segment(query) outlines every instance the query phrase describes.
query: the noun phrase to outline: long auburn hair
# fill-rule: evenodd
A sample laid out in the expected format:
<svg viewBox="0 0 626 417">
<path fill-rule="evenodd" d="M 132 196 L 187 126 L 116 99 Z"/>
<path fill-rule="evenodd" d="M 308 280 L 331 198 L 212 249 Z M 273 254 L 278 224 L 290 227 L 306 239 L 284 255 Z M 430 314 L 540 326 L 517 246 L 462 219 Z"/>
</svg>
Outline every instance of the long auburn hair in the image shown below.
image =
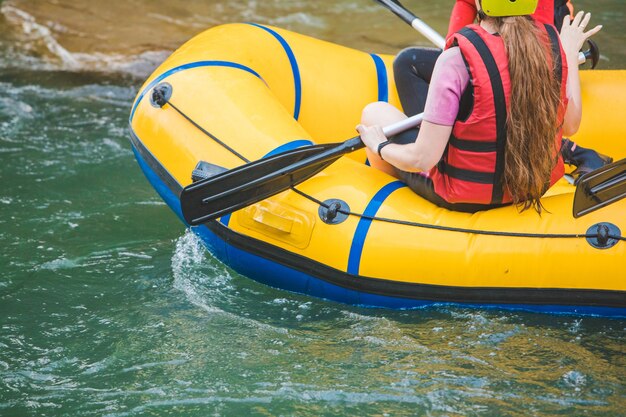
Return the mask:
<svg viewBox="0 0 626 417">
<path fill-rule="evenodd" d="M 558 149 L 555 143 L 555 137 L 559 129 L 557 115 L 561 100 L 560 81 L 556 79 L 553 66 L 548 58 L 551 54 L 547 36 L 534 22 L 529 16 L 495 17 L 486 17 L 483 13 L 482 18 L 492 19 L 503 41 L 507 52 L 511 85 L 510 102 L 507 113 L 507 141 L 505 150 L 504 173 L 504 187 L 510 195 L 514 204 L 522 211 L 533 208 L 540 214 L 543 208 L 540 199 L 549 186 L 552 171 L 557 161 Z"/>
</svg>

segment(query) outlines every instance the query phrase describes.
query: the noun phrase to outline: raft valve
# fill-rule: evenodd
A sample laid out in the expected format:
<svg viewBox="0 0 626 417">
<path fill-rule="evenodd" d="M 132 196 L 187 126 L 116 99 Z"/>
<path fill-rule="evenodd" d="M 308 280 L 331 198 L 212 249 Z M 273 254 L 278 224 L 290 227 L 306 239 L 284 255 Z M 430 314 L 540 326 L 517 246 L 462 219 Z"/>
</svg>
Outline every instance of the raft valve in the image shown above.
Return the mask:
<svg viewBox="0 0 626 417">
<path fill-rule="evenodd" d="M 620 229 L 615 224 L 603 222 L 591 226 L 587 231 L 587 240 L 590 245 L 598 249 L 607 249 L 613 247 L 619 242 L 621 235 Z"/>
<path fill-rule="evenodd" d="M 172 95 L 172 87 L 169 83 L 161 83 L 154 87 L 152 93 L 150 97 L 150 102 L 153 107 L 161 108 L 166 105 L 168 101 Z"/>
<path fill-rule="evenodd" d="M 328 224 L 338 224 L 343 222 L 348 218 L 348 214 L 350 209 L 347 203 L 341 200 L 337 199 L 330 199 L 323 202 L 325 204 L 320 206 L 318 212 L 320 217 L 322 221 Z"/>
</svg>

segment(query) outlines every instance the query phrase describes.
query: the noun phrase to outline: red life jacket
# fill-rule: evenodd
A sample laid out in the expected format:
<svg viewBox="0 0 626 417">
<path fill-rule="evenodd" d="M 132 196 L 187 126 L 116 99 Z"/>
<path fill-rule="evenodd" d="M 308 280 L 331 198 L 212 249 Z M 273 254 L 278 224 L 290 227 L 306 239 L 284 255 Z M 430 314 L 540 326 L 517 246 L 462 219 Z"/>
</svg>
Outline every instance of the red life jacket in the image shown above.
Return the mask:
<svg viewBox="0 0 626 417">
<path fill-rule="evenodd" d="M 507 110 L 510 98 L 511 90 L 507 56 L 502 38 L 496 34 L 490 34 L 478 25 L 470 25 L 460 30 L 448 40 L 447 47 L 459 45 L 470 74 L 470 81 L 461 101 L 460 110 L 447 146 L 441 161 L 429 173 L 434 185 L 434 191 L 449 203 L 501 204 L 511 202 L 511 197 L 505 190 L 503 185 L 504 169 L 504 155 L 506 144 Z M 557 113 L 558 126 L 562 126 L 567 104 L 566 91 L 567 69 L 566 59 L 555 28 L 550 25 L 540 25 L 546 34 L 546 42 L 550 41 L 552 53 L 548 58 L 555 63 L 555 77 L 561 81 L 561 105 Z M 563 160 L 559 153 L 563 133 L 560 128 L 554 140 L 554 155 L 557 162 L 553 170 L 550 181 L 551 186 L 562 177 L 564 172 Z"/>
</svg>

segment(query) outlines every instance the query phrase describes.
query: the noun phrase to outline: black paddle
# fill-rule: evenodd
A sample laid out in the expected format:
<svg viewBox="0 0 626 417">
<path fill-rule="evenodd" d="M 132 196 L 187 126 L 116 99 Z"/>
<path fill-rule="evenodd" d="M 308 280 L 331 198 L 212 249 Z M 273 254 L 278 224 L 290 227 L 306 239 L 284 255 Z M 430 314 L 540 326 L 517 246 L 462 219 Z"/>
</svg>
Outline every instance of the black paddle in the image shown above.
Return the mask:
<svg viewBox="0 0 626 417">
<path fill-rule="evenodd" d="M 573 211 L 573 216 L 577 218 L 622 199 L 626 196 L 626 159 L 622 159 L 581 176 L 577 185 L 574 198 Z"/>
<path fill-rule="evenodd" d="M 337 143 L 306 146 L 255 161 L 246 164 L 194 183 L 184 188 L 180 197 L 182 213 L 187 223 L 193 226 L 215 219 L 284 191 L 302 182 L 318 173 L 344 155 L 364 147 L 361 138 L 357 136 L 342 143 Z M 419 125 L 422 120 L 422 114 L 420 114 L 383 128 L 384 134 L 389 137 Z"/>
<path fill-rule="evenodd" d="M 438 33 L 418 17 L 401 4 L 400 0 L 375 0 L 379 3 L 391 11 L 431 41 L 438 48 L 443 49 L 445 45 L 445 39 Z M 591 69 L 595 68 L 599 60 L 600 55 L 598 45 L 592 40 L 588 39 L 587 42 L 589 49 L 585 51 L 580 52 L 578 57 L 579 65 L 584 64 L 587 60 L 591 59 Z"/>
</svg>

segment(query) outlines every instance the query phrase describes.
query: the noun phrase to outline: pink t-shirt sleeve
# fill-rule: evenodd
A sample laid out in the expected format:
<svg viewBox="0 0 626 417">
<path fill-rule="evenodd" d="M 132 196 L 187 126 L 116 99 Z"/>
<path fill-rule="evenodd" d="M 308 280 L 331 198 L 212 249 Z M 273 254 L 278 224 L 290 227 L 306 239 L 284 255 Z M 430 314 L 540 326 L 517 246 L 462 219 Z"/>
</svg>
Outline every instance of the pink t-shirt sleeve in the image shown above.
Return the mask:
<svg viewBox="0 0 626 417">
<path fill-rule="evenodd" d="M 424 115 L 423 119 L 431 123 L 439 125 L 450 126 L 454 125 L 459 109 L 459 104 L 462 96 L 469 82 L 470 77 L 459 48 L 453 47 L 446 50 L 441 54 L 436 63 L 434 68 L 425 105 Z"/>
</svg>

